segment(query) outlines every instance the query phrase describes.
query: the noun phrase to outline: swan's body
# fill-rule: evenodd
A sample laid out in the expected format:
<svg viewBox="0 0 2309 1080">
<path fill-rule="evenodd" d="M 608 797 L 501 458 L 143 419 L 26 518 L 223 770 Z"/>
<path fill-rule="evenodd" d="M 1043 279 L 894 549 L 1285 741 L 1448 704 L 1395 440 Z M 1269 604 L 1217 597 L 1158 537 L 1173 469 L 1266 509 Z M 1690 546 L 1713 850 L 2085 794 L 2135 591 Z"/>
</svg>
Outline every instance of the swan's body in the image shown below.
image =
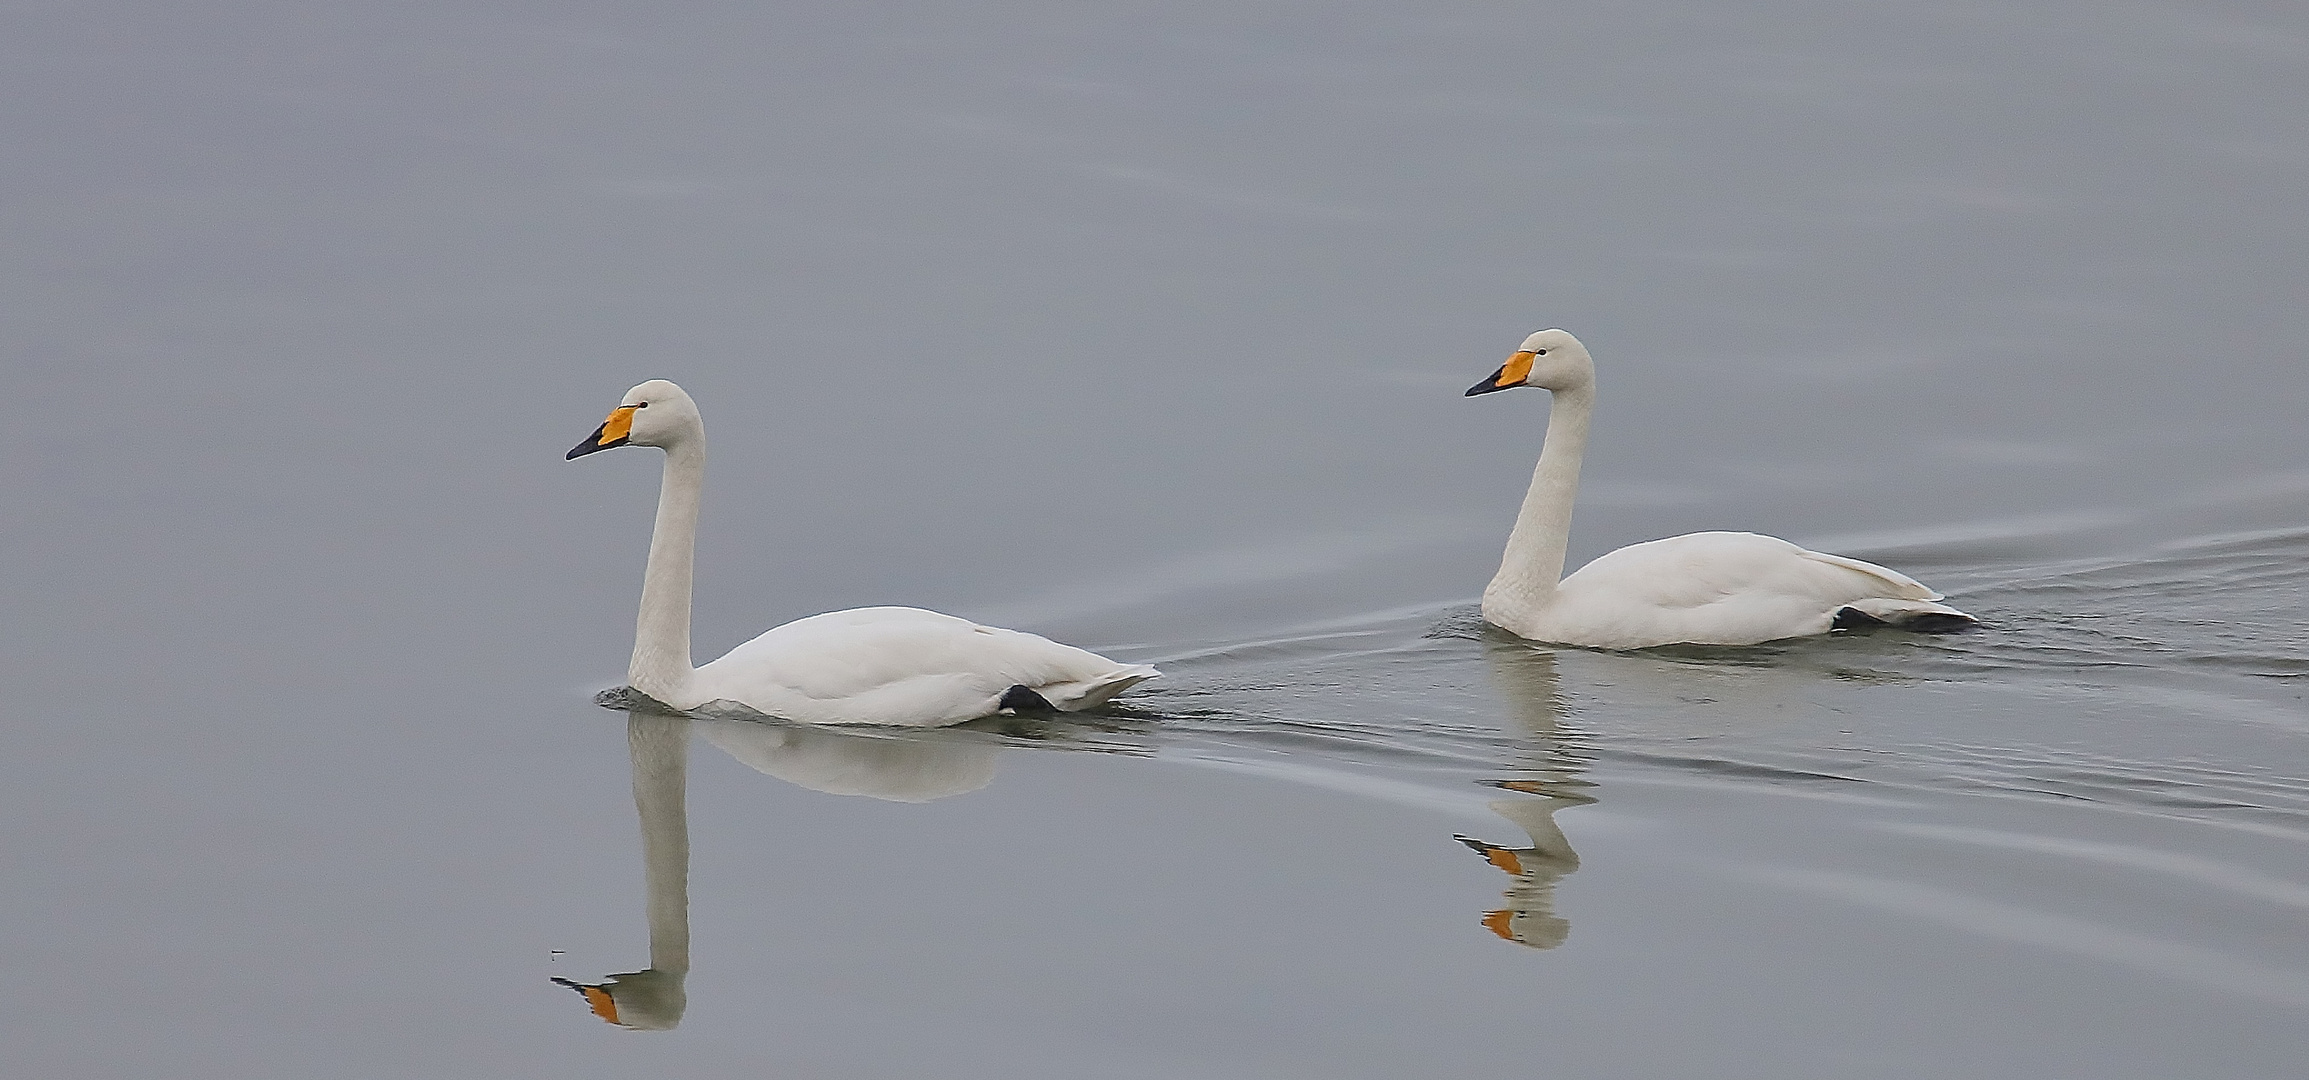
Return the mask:
<svg viewBox="0 0 2309 1080">
<path fill-rule="evenodd" d="M 1548 388 L 1554 396 L 1542 453 L 1498 573 L 1484 591 L 1482 613 L 1495 625 L 1534 641 L 1607 649 L 1634 649 L 1670 644 L 1746 644 L 1819 634 L 1844 626 L 1876 622 L 1938 631 L 1972 624 L 1971 616 L 1939 603 L 1941 595 L 1903 574 L 1859 560 L 1809 551 L 1784 540 L 1750 533 L 1702 532 L 1633 545 L 1606 554 L 1559 581 L 1594 400 L 1593 364 L 1582 344 L 1563 330 L 1535 332 L 1496 374 L 1468 391 L 1469 396 L 1526 385 Z"/>
<path fill-rule="evenodd" d="M 773 628 L 695 671 L 689 696 L 701 702 L 736 701 L 770 716 L 827 724 L 894 724 L 941 726 L 993 714 L 1009 688 L 1025 685 L 1062 712 L 1095 707 L 1154 671 L 1123 664 L 1028 633 L 984 626 L 953 616 L 903 606 L 844 610 L 812 616 Z"/>
<path fill-rule="evenodd" d="M 662 446 L 667 456 L 629 675 L 631 688 L 678 711 L 733 704 L 772 717 L 807 723 L 944 726 L 1027 706 L 1073 711 L 1095 707 L 1136 683 L 1159 674 L 1153 667 L 1121 663 L 1028 633 L 990 627 L 916 608 L 875 607 L 825 613 L 775 627 L 701 668 L 692 668 L 689 645 L 695 529 L 704 465 L 703 429 L 694 402 L 678 386 L 658 379 L 632 388 L 608 420 L 569 457 L 625 445 Z"/>
</svg>

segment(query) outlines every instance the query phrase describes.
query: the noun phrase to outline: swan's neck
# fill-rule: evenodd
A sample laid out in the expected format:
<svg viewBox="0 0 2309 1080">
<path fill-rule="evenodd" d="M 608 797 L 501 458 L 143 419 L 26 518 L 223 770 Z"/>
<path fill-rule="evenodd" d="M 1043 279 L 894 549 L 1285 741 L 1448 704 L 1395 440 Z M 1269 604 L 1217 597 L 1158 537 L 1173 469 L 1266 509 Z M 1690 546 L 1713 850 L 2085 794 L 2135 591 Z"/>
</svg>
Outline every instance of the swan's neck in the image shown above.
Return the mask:
<svg viewBox="0 0 2309 1080">
<path fill-rule="evenodd" d="M 641 825 L 647 890 L 647 916 L 650 946 L 650 968 L 680 978 L 690 969 L 687 885 L 689 850 L 686 816 L 686 764 L 691 723 L 683 718 L 638 712 L 629 714 L 629 744 L 632 756 L 633 790 Z"/>
<path fill-rule="evenodd" d="M 1543 449 L 1528 492 L 1504 552 L 1501 567 L 1484 592 L 1486 610 L 1502 605 L 1525 611 L 1535 610 L 1551 601 L 1562 576 L 1583 453 L 1587 442 L 1594 399 L 1593 383 L 1553 392 Z"/>
<path fill-rule="evenodd" d="M 667 447 L 660 499 L 649 555 L 628 682 L 633 688 L 666 705 L 685 709 L 699 704 L 688 700 L 688 685 L 694 673 L 689 643 L 696 525 L 704 470 L 703 435 L 694 435 Z"/>
</svg>

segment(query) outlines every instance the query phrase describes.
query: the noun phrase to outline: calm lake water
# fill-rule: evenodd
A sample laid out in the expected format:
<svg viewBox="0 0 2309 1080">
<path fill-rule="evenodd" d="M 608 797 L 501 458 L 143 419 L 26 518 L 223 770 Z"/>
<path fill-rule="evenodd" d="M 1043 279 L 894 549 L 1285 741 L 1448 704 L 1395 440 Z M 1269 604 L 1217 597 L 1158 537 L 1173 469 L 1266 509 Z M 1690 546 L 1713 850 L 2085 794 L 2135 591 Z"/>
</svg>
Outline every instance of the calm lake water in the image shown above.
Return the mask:
<svg viewBox="0 0 2309 1080">
<path fill-rule="evenodd" d="M 2273 3 L 1815 5 L 1752 5 L 1065 5 L 21 4 L 0 13 L 0 348 L 14 397 L 0 436 L 0 637 L 11 753 L 0 759 L 0 1057 L 9 1075 L 49 1077 L 1462 1077 L 2280 1077 L 2309 1053 L 2309 303 L 2309 12 Z M 910 603 L 1042 633 L 1166 671 L 1100 715 L 919 733 L 845 732 L 628 714 L 593 703 L 622 680 L 657 480 L 654 450 L 561 460 L 629 385 L 655 376 L 695 393 L 711 434 L 695 639 L 704 660 L 780 621 L 847 605 Z M 1546 650 L 1485 629 L 1475 609 L 1540 446 L 1544 394 L 1459 397 L 1532 329 L 1575 331 L 1597 356 L 1600 398 L 1571 559 L 1682 531 L 1750 528 L 1911 572 L 1987 623 L 1968 635 L 1857 634 L 1740 649 Z"/>
</svg>

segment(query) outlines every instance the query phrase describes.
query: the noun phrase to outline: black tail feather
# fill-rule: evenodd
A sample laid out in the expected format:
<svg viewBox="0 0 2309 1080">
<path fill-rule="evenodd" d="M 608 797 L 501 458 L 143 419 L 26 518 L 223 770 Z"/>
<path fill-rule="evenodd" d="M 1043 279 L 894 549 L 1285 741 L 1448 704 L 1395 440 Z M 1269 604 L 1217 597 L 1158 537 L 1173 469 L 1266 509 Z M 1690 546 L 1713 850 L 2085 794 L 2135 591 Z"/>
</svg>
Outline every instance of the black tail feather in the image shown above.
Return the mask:
<svg viewBox="0 0 2309 1080">
<path fill-rule="evenodd" d="M 1055 711 L 1055 707 L 1037 691 L 1023 684 L 1015 684 L 1005 691 L 998 703 L 998 710 L 1008 713 L 1046 713 Z"/>
</svg>

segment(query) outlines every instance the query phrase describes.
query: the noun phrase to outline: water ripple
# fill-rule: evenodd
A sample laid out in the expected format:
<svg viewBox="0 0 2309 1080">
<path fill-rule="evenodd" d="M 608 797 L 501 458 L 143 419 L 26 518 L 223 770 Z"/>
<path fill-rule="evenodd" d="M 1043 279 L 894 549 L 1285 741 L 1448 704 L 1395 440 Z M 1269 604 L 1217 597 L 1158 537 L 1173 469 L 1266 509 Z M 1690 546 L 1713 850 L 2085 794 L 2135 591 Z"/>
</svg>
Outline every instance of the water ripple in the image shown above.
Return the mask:
<svg viewBox="0 0 2309 1080">
<path fill-rule="evenodd" d="M 2127 558 L 1956 568 L 1957 601 L 1985 616 L 1987 628 L 1970 634 L 1855 633 L 1738 648 L 1668 648 L 1618 654 L 1534 647 L 1486 626 L 1472 603 L 1425 605 L 1228 641 L 1175 646 L 1157 657 L 1170 677 L 1136 698 L 1160 722 L 1161 741 L 1217 752 L 1302 754 L 1472 778 L 1480 770 L 1559 779 L 1597 768 L 1675 773 L 1756 784 L 1852 790 L 1863 784 L 2084 803 L 2131 811 L 2208 817 L 2309 838 L 2308 713 L 2300 680 L 2309 670 L 2309 528 L 2203 538 Z M 2004 718 L 2032 709 L 2024 727 Z"/>
</svg>

